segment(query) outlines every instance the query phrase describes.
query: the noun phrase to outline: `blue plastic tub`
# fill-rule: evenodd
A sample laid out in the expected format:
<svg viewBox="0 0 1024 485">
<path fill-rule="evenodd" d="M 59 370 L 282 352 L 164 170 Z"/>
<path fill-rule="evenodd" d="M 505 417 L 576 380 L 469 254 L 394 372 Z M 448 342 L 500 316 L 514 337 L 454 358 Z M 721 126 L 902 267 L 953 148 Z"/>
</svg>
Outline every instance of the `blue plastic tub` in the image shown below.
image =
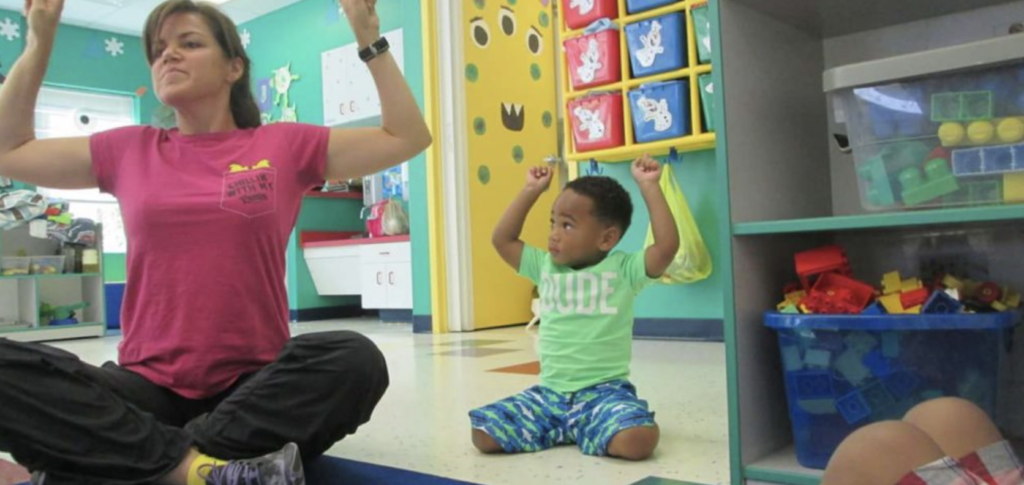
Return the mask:
<svg viewBox="0 0 1024 485">
<path fill-rule="evenodd" d="M 678 0 L 627 0 L 627 10 L 629 14 L 645 11 L 675 3 Z"/>
<path fill-rule="evenodd" d="M 797 458 L 800 464 L 809 468 L 824 469 L 839 444 L 856 429 L 873 422 L 900 418 L 916 404 L 941 396 L 957 396 L 974 402 L 995 419 L 1000 363 L 1005 353 L 1009 330 L 1017 321 L 1017 313 L 906 315 L 811 315 L 771 313 L 765 315 L 765 325 L 777 331 Z"/>
<path fill-rule="evenodd" d="M 684 13 L 673 13 L 626 25 L 627 45 L 629 52 L 633 77 L 637 78 L 649 76 L 681 69 L 687 66 Z"/>
<path fill-rule="evenodd" d="M 687 81 L 672 81 L 645 85 L 629 93 L 635 138 L 637 143 L 643 143 L 666 139 L 677 138 L 685 135 L 689 132 L 690 118 L 689 94 Z"/>
</svg>

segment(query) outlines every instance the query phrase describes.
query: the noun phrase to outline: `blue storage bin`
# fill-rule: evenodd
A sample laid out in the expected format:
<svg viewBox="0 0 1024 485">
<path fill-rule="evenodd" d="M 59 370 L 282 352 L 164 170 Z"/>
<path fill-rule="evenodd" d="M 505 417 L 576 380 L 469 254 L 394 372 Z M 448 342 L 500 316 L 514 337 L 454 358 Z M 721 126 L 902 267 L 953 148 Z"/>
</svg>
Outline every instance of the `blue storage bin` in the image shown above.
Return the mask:
<svg viewBox="0 0 1024 485">
<path fill-rule="evenodd" d="M 1017 323 L 1018 313 L 890 315 L 808 315 L 771 313 L 765 314 L 765 325 L 777 331 L 782 359 L 785 385 L 798 462 L 807 468 L 824 469 L 839 444 L 856 429 L 876 421 L 899 419 L 915 405 L 935 397 L 956 396 L 972 401 L 995 419 L 1000 363 L 1005 353 L 1009 330 Z"/>
<path fill-rule="evenodd" d="M 675 3 L 678 0 L 627 0 L 627 10 L 629 14 L 645 11 Z"/>
<path fill-rule="evenodd" d="M 688 81 L 671 81 L 645 85 L 629 93 L 635 139 L 637 143 L 642 143 L 680 137 L 689 133 L 690 115 Z"/>
<path fill-rule="evenodd" d="M 681 69 L 687 66 L 685 25 L 683 13 L 673 13 L 627 25 L 625 27 L 633 77 L 638 78 Z"/>
</svg>

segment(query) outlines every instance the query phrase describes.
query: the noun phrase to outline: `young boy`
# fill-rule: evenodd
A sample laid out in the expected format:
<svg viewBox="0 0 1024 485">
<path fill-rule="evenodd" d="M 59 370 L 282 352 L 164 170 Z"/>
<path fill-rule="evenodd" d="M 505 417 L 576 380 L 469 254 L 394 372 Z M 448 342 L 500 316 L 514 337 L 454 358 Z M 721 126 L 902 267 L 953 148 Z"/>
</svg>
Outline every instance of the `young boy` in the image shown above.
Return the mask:
<svg viewBox="0 0 1024 485">
<path fill-rule="evenodd" d="M 641 289 L 665 272 L 679 247 L 677 228 L 659 184 L 660 164 L 647 156 L 633 162 L 632 171 L 650 213 L 655 243 L 644 251 L 630 254 L 613 250 L 629 227 L 633 208 L 628 194 L 615 180 L 605 177 L 584 177 L 570 182 L 553 204 L 547 252 L 528 246 L 519 238 L 528 212 L 552 182 L 552 169 L 537 166 L 528 172 L 526 185 L 495 228 L 492 241 L 503 260 L 539 286 L 541 305 L 540 347 L 541 384 L 511 397 L 470 412 L 473 444 L 484 453 L 534 452 L 565 444 L 577 444 L 584 454 L 638 460 L 649 458 L 659 441 L 659 430 L 645 401 L 640 400 L 628 379 L 631 356 L 634 298 Z"/>
</svg>

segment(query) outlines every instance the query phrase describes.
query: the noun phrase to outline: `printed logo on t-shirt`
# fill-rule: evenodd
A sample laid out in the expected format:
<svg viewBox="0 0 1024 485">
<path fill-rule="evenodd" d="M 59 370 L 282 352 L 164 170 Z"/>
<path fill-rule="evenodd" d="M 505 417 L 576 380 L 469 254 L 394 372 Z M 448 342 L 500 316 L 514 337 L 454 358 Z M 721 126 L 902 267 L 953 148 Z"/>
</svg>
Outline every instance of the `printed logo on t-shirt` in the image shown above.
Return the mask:
<svg viewBox="0 0 1024 485">
<path fill-rule="evenodd" d="M 224 210 L 237 213 L 251 218 L 274 212 L 276 208 L 276 171 L 269 160 L 263 159 L 251 165 L 247 165 L 239 163 L 231 163 L 223 177 L 223 182 L 221 206 Z"/>
<path fill-rule="evenodd" d="M 614 294 L 619 275 L 614 272 L 596 273 L 577 272 L 579 273 L 546 274 L 542 275 L 540 289 L 541 310 L 545 313 L 549 313 L 589 315 L 599 314 L 606 315 L 618 313 L 618 308 L 611 305 L 609 300 Z"/>
</svg>

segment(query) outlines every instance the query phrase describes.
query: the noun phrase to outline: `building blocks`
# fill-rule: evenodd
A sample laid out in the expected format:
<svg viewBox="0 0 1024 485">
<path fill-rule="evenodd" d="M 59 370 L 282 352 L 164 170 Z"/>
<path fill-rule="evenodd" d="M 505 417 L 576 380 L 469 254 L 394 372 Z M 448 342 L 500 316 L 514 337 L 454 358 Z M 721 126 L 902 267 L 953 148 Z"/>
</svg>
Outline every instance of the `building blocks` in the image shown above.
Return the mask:
<svg viewBox="0 0 1024 485">
<path fill-rule="evenodd" d="M 1017 144 L 1013 145 L 1003 145 L 987 147 L 957 149 L 952 151 L 952 161 L 953 173 L 958 177 L 965 177 L 1004 174 L 1024 171 L 1024 144 Z"/>
<path fill-rule="evenodd" d="M 823 274 L 832 272 L 847 276 L 852 275 L 852 270 L 845 253 L 840 246 L 830 245 L 798 253 L 794 256 L 796 271 L 804 290 L 810 290 L 817 282 L 817 278 Z"/>
<path fill-rule="evenodd" d="M 801 306 L 814 313 L 856 314 L 861 312 L 870 302 L 874 294 L 874 288 L 867 284 L 838 273 L 825 273 L 818 278 L 808 296 L 802 300 Z"/>
<path fill-rule="evenodd" d="M 923 308 L 923 313 L 936 314 L 953 314 L 960 313 L 963 309 L 963 304 L 945 292 L 937 289 L 929 298 Z"/>
<path fill-rule="evenodd" d="M 902 188 L 902 199 L 906 205 L 913 206 L 921 204 L 955 192 L 960 188 L 955 177 L 951 171 L 947 160 L 936 158 L 925 163 L 923 176 L 919 169 L 912 167 L 905 169 L 900 173 L 898 178 Z"/>
<path fill-rule="evenodd" d="M 984 120 L 993 118 L 993 91 L 966 91 L 959 92 L 936 93 L 931 96 L 931 120 L 935 122 L 956 121 Z"/>
</svg>

